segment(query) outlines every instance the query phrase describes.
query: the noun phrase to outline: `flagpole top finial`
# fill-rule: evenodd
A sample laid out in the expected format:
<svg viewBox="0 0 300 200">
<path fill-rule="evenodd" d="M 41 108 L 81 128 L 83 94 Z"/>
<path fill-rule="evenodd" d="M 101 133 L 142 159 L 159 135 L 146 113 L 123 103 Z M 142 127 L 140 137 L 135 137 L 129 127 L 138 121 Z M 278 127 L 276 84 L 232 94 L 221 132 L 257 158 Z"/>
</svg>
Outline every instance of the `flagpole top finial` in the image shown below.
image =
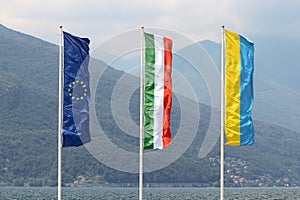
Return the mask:
<svg viewBox="0 0 300 200">
<path fill-rule="evenodd" d="M 144 29 L 144 26 L 142 24 L 141 29 Z"/>
<path fill-rule="evenodd" d="M 226 28 L 224 27 L 226 26 L 222 25 L 222 29 Z"/>
<path fill-rule="evenodd" d="M 58 27 L 61 29 L 64 27 L 61 25 Z"/>
</svg>

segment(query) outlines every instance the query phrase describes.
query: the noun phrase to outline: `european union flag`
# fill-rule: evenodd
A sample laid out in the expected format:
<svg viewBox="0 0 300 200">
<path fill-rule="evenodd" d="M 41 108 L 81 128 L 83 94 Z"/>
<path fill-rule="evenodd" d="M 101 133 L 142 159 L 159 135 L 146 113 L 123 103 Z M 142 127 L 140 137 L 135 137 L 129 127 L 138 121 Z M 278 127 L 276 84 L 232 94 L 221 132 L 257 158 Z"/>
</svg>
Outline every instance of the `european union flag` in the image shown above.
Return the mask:
<svg viewBox="0 0 300 200">
<path fill-rule="evenodd" d="M 80 146 L 90 141 L 91 139 L 89 128 L 89 101 L 90 97 L 89 82 L 89 73 L 88 69 L 89 59 L 89 46 L 90 40 L 87 38 L 82 38 L 63 32 L 64 44 L 64 87 L 63 92 L 64 92 L 63 115 L 63 125 L 62 129 L 63 141 L 63 147 L 76 146 Z"/>
</svg>

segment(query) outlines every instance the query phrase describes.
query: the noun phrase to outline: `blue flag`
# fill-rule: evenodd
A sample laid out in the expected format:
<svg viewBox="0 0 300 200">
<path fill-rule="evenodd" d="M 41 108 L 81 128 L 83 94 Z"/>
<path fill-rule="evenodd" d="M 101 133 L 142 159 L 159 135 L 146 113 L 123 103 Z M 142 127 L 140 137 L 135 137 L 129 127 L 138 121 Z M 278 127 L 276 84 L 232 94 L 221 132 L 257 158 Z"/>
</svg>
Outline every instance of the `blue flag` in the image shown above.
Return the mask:
<svg viewBox="0 0 300 200">
<path fill-rule="evenodd" d="M 89 128 L 89 102 L 90 96 L 88 63 L 89 65 L 89 46 L 90 40 L 87 38 L 81 38 L 77 37 L 63 31 L 64 41 L 64 86 L 63 91 L 64 95 L 63 112 L 63 125 L 62 130 L 63 142 L 62 147 L 76 146 L 80 146 L 90 141 L 91 139 Z"/>
</svg>

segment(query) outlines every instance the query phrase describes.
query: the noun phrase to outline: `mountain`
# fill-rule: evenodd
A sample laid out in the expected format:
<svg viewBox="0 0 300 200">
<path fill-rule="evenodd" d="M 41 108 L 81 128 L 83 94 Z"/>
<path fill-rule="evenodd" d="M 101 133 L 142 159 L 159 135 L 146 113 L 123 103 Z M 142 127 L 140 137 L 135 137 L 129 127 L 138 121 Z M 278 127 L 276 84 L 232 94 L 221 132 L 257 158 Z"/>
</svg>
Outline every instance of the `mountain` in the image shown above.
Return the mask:
<svg viewBox="0 0 300 200">
<path fill-rule="evenodd" d="M 0 186 L 12 185 L 21 186 L 55 186 L 57 182 L 57 103 L 58 47 L 34 37 L 17 32 L 0 25 L 0 82 L 1 86 L 0 95 L 0 118 L 1 122 L 0 137 Z M 146 161 L 149 161 L 147 155 L 156 153 L 162 155 L 171 151 L 176 158 L 174 163 L 155 171 L 144 173 L 145 183 L 154 184 L 163 184 L 168 183 L 175 186 L 186 184 L 192 186 L 218 186 L 219 174 L 219 145 L 218 141 L 219 127 L 218 120 L 211 116 L 218 116 L 219 110 L 211 106 L 200 103 L 189 97 L 181 94 L 179 89 L 175 89 L 171 129 L 174 135 L 173 145 L 169 148 L 160 152 L 154 151 L 145 153 Z M 225 147 L 226 167 L 226 186 L 300 186 L 300 179 L 299 168 L 300 164 L 298 143 L 300 136 L 298 132 L 270 123 L 254 120 L 256 145 L 249 147 Z M 125 158 L 128 162 L 121 162 L 120 165 L 139 168 L 130 164 L 137 162 L 136 156 L 139 150 L 138 128 L 139 118 L 139 97 L 138 78 L 122 71 L 111 68 L 105 62 L 91 59 L 91 73 L 96 80 L 92 80 L 95 85 L 95 108 L 97 116 L 98 124 L 102 129 L 106 140 L 114 145 L 123 150 L 132 154 Z M 95 151 L 98 155 L 106 158 L 105 163 L 99 162 L 99 158 L 92 154 L 92 149 L 88 145 L 76 148 L 63 148 L 63 184 L 72 186 L 83 185 L 106 185 L 115 184 L 127 186 L 136 186 L 138 182 L 138 174 L 119 171 L 109 165 L 108 161 L 123 160 L 122 154 L 115 156 L 115 152 L 109 151 L 104 146 L 103 151 Z M 206 145 L 204 139 L 207 135 L 217 136 L 214 143 L 210 144 L 211 151 L 203 158 L 198 157 L 199 149 Z M 129 95 L 125 92 L 127 88 L 131 88 L 129 99 L 115 98 Z M 194 117 L 199 105 L 199 121 L 194 121 Z M 181 144 L 187 144 L 186 152 L 176 146 Z M 151 168 L 150 164 L 145 161 L 145 169 Z M 92 141 L 90 145 L 97 150 L 98 146 L 93 146 Z M 123 101 L 126 105 L 117 103 Z M 121 113 L 124 109 L 127 113 Z M 99 70 L 102 74 L 98 76 Z"/>
<path fill-rule="evenodd" d="M 300 91 L 298 78 L 300 74 L 297 63 L 298 59 L 298 53 L 296 53 L 300 51 L 300 41 L 283 37 L 263 37 L 253 35 L 255 36 L 249 36 L 254 43 L 255 47 L 255 75 L 263 75 L 259 78 L 269 79 L 284 87 L 299 93 Z M 205 49 L 219 67 L 221 64 L 221 44 L 211 41 L 208 40 L 197 43 Z"/>
<path fill-rule="evenodd" d="M 300 74 L 298 62 L 298 53 L 300 50 L 300 41 L 296 39 L 288 38 L 283 36 L 279 37 L 269 36 L 271 37 L 257 37 L 253 36 L 253 40 L 255 41 L 256 45 L 256 55 L 257 65 L 261 67 L 260 71 L 267 77 L 273 81 L 290 89 L 300 94 L 299 82 L 298 78 Z"/>
<path fill-rule="evenodd" d="M 255 46 L 254 94 L 255 101 L 253 111 L 253 118 L 262 121 L 272 124 L 276 124 L 293 130 L 299 132 L 300 128 L 299 120 L 300 122 L 300 91 L 296 84 L 299 71 L 296 67 L 297 59 L 294 53 L 299 51 L 299 41 L 291 41 L 284 38 L 282 40 L 278 39 L 256 38 L 254 36 Z M 204 47 L 217 65 L 220 66 L 221 49 L 221 45 L 211 41 L 203 41 L 198 44 Z M 284 45 L 289 51 L 285 52 L 281 51 Z"/>
<path fill-rule="evenodd" d="M 58 59 L 58 47 L 53 44 L 46 42 L 28 35 L 23 34 L 15 31 L 10 30 L 2 25 L 0 25 L 0 29 L 1 39 L 0 43 L 1 47 L 0 51 L 1 55 L 1 59 L 0 68 L 3 73 L 11 72 L 19 75 L 24 77 L 28 79 L 35 84 L 39 85 L 45 89 L 53 92 L 57 90 L 58 84 L 58 66 L 57 67 Z"/>
<path fill-rule="evenodd" d="M 251 36 L 251 38 L 254 42 L 255 46 L 254 94 L 255 102 L 254 101 L 253 116 L 254 119 L 266 122 L 272 124 L 276 124 L 298 132 L 300 129 L 300 93 L 298 81 L 299 71 L 296 64 L 298 60 L 297 54 L 300 50 L 300 41 L 290 40 L 283 38 L 268 38 Z M 186 96 L 206 105 L 220 108 L 220 84 L 221 52 L 221 44 L 207 40 L 187 45 L 181 48 L 175 48 L 177 40 L 174 40 L 173 68 L 174 90 L 182 95 Z M 139 75 L 140 56 L 139 52 L 134 51 L 120 56 L 115 55 L 115 59 L 111 64 L 116 69 L 122 70 L 137 76 Z M 190 88 L 191 92 L 187 92 L 187 86 Z"/>
</svg>

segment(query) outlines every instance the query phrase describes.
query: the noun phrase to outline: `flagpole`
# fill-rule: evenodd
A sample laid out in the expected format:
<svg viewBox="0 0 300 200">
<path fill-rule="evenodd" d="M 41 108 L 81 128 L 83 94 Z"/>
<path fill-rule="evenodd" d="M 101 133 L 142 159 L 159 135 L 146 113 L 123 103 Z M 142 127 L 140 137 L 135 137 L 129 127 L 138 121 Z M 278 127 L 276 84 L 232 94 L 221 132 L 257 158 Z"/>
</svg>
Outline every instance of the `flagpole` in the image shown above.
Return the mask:
<svg viewBox="0 0 300 200">
<path fill-rule="evenodd" d="M 222 44 L 221 64 L 221 130 L 220 135 L 221 133 L 220 150 L 220 200 L 224 200 L 224 91 L 224 49 L 224 24 L 222 27 Z"/>
<path fill-rule="evenodd" d="M 61 200 L 62 192 L 61 185 L 61 180 L 62 174 L 61 176 L 62 157 L 62 140 L 61 136 L 62 130 L 62 118 L 63 114 L 62 109 L 63 99 L 63 89 L 62 91 L 63 85 L 63 33 L 62 26 L 60 26 L 60 36 L 59 55 L 59 97 L 58 116 L 58 200 Z"/>
<path fill-rule="evenodd" d="M 141 62 L 140 81 L 140 149 L 139 168 L 139 200 L 142 200 L 143 198 L 143 152 L 144 144 L 143 146 L 144 128 L 144 119 L 143 121 L 144 113 L 144 26 L 141 26 Z"/>
</svg>

